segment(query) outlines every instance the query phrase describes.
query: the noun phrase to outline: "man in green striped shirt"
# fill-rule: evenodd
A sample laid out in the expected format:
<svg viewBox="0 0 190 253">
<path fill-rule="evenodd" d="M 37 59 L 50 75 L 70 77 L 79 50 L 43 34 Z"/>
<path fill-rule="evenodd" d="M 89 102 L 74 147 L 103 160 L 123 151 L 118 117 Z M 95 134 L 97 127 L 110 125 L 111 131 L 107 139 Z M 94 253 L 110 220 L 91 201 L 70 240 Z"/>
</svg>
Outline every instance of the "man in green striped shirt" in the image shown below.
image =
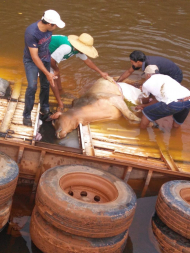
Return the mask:
<svg viewBox="0 0 190 253">
<path fill-rule="evenodd" d="M 58 78 L 54 80 L 55 86 L 56 87 L 51 87 L 58 102 L 58 111 L 62 111 L 64 107 L 60 97 L 59 90 L 62 90 L 61 81 L 58 64 L 62 61 L 66 60 L 72 56 L 74 55 L 84 61 L 85 64 L 92 69 L 99 73 L 102 77 L 106 79 L 108 75 L 107 73 L 101 71 L 87 56 L 94 58 L 98 57 L 98 53 L 97 51 L 93 46 L 93 37 L 88 34 L 84 33 L 79 36 L 80 37 L 73 35 L 68 36 L 60 35 L 53 35 L 50 43 L 49 48 L 51 55 L 51 70 L 57 77 Z"/>
</svg>

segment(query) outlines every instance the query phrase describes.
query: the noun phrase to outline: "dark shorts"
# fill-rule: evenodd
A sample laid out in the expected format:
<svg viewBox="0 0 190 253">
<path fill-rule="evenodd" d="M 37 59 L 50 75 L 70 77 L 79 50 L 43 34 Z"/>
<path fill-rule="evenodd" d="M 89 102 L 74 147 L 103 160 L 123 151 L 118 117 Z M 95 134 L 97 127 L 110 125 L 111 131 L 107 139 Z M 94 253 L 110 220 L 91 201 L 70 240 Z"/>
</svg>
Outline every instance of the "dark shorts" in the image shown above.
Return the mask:
<svg viewBox="0 0 190 253">
<path fill-rule="evenodd" d="M 190 102 L 188 99 L 187 101 L 181 102 L 172 102 L 169 104 L 168 105 L 162 102 L 159 102 L 152 105 L 150 105 L 144 108 L 142 112 L 146 117 L 148 119 L 151 121 L 154 121 L 167 116 L 173 115 L 174 121 L 178 124 L 182 124 L 185 120 L 189 112 L 190 106 Z"/>
</svg>

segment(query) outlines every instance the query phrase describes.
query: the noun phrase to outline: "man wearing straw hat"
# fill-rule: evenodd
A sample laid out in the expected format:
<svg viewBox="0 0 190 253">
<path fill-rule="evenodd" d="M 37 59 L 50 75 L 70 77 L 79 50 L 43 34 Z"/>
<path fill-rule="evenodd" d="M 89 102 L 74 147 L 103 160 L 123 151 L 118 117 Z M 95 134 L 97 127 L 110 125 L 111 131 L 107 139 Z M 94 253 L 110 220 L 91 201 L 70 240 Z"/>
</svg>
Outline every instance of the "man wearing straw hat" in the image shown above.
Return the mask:
<svg viewBox="0 0 190 253">
<path fill-rule="evenodd" d="M 23 124 L 27 126 L 32 126 L 31 116 L 31 112 L 33 108 L 34 104 L 35 95 L 37 88 L 37 84 L 38 74 L 39 72 L 41 90 L 40 91 L 40 104 L 41 108 L 40 110 L 41 114 L 48 116 L 49 112 L 49 85 L 54 86 L 54 78 L 56 78 L 55 74 L 50 73 L 50 62 L 51 58 L 49 48 L 49 44 L 51 40 L 52 35 L 52 31 L 56 29 L 57 27 L 62 28 L 66 25 L 61 19 L 60 16 L 56 11 L 52 10 L 48 10 L 44 12 L 42 19 L 28 26 L 25 32 L 25 45 L 23 62 L 24 62 L 25 69 L 28 85 L 25 95 L 25 106 L 23 114 Z"/>
<path fill-rule="evenodd" d="M 79 36 L 73 35 L 66 36 L 60 35 L 53 35 L 49 47 L 51 54 L 51 67 L 54 74 L 58 77 L 55 81 L 54 79 L 55 86 L 51 87 L 58 102 L 58 106 L 57 110 L 59 111 L 63 111 L 63 103 L 61 100 L 59 92 L 62 88 L 61 84 L 61 80 L 59 70 L 58 64 L 62 61 L 66 60 L 72 56 L 74 55 L 84 61 L 85 64 L 90 68 L 94 70 L 99 73 L 102 77 L 106 79 L 108 75 L 107 73 L 101 71 L 87 56 L 94 58 L 98 57 L 98 53 L 94 46 L 93 45 L 94 41 L 92 36 L 86 33 L 84 33 Z"/>
</svg>

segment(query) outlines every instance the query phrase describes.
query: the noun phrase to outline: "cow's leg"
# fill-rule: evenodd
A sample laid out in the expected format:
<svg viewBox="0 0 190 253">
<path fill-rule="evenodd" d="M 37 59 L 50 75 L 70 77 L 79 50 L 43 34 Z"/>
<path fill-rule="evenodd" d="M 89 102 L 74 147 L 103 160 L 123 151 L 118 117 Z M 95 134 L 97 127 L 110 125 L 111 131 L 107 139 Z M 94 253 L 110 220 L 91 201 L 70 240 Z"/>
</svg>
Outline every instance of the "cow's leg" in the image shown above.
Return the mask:
<svg viewBox="0 0 190 253">
<path fill-rule="evenodd" d="M 135 114 L 131 112 L 126 104 L 122 98 L 118 96 L 113 96 L 109 98 L 110 103 L 118 109 L 122 113 L 124 117 L 129 118 L 127 119 L 132 120 L 140 122 L 141 120 L 140 118 L 135 115 Z"/>
</svg>

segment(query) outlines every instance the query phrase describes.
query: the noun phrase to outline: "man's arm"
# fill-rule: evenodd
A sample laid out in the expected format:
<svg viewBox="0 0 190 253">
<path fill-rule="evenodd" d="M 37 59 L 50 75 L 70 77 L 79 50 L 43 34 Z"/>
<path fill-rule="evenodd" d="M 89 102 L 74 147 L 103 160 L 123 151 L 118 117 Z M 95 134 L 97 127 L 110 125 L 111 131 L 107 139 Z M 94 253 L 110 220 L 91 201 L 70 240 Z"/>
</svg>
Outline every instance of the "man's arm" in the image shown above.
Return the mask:
<svg viewBox="0 0 190 253">
<path fill-rule="evenodd" d="M 55 78 L 55 74 L 51 74 L 45 67 L 43 63 L 39 57 L 38 54 L 38 48 L 34 48 L 28 47 L 30 52 L 31 57 L 36 66 L 46 75 L 47 79 L 50 83 L 51 86 L 54 87 L 54 81 L 53 79 Z"/>
<path fill-rule="evenodd" d="M 155 97 L 153 100 L 148 103 L 139 105 L 138 104 L 135 108 L 135 110 L 142 110 L 146 107 L 153 104 L 158 103 L 158 101 Z"/>
<path fill-rule="evenodd" d="M 54 71 L 54 73 L 57 77 L 59 74 L 59 68 L 56 61 L 51 57 L 51 67 Z"/>
<path fill-rule="evenodd" d="M 104 72 L 101 71 L 91 60 L 87 58 L 88 59 L 84 60 L 85 64 L 89 67 L 97 72 L 105 79 L 107 79 L 108 73 Z"/>
<path fill-rule="evenodd" d="M 131 66 L 130 69 L 126 70 L 118 79 L 117 82 L 121 82 L 128 77 L 134 72 L 134 70 Z"/>
</svg>

